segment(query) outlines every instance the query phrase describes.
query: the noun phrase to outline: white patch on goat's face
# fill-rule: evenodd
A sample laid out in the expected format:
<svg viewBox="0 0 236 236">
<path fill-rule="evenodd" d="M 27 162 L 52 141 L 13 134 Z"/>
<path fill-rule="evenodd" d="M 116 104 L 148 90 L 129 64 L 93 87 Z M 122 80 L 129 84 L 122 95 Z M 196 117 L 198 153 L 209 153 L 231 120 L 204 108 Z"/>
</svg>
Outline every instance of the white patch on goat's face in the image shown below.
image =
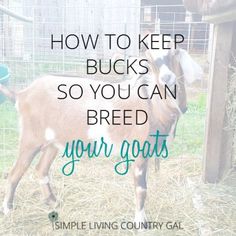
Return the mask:
<svg viewBox="0 0 236 236">
<path fill-rule="evenodd" d="M 45 139 L 48 141 L 54 140 L 55 138 L 55 132 L 50 128 L 46 128 L 45 133 Z"/>
<path fill-rule="evenodd" d="M 165 84 L 169 86 L 172 86 L 176 81 L 176 77 L 174 73 L 167 67 L 168 66 L 164 64 L 160 67 L 159 72 L 160 70 L 159 75 L 159 80 L 160 84 L 165 85 Z"/>
<path fill-rule="evenodd" d="M 160 49 L 158 50 L 151 50 L 151 54 L 156 67 L 158 68 L 159 72 L 159 83 L 163 85 L 171 86 L 175 84 L 176 82 L 176 77 L 175 75 L 168 66 L 169 62 L 169 55 L 173 54 L 172 50 L 170 49 Z"/>
</svg>

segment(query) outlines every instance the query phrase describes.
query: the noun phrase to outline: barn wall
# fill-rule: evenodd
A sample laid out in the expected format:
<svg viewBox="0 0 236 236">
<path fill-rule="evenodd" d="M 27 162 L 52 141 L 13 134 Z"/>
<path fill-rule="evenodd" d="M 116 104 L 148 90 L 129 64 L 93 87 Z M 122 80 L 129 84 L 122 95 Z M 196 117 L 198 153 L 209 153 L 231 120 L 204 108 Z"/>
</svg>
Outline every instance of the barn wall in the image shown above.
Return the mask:
<svg viewBox="0 0 236 236">
<path fill-rule="evenodd" d="M 215 14 L 219 13 L 223 11 L 229 10 L 235 7 L 236 7 L 236 3 L 235 0 L 216 0 L 212 1 L 206 0 L 183 0 L 186 9 L 192 12 L 197 12 L 203 14 Z"/>
</svg>

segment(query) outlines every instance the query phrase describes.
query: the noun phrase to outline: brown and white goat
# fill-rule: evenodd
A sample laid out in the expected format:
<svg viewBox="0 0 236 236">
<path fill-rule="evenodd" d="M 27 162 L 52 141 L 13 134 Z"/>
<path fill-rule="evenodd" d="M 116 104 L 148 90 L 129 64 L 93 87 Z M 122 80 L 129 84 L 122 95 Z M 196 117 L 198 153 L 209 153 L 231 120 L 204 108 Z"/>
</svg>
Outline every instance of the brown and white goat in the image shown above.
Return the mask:
<svg viewBox="0 0 236 236">
<path fill-rule="evenodd" d="M 16 104 L 17 109 L 19 113 L 20 125 L 20 133 L 19 156 L 8 176 L 5 198 L 3 202 L 2 210 L 6 214 L 12 209 L 14 196 L 17 185 L 28 168 L 36 154 L 41 152 L 41 156 L 36 168 L 37 173 L 40 179 L 43 194 L 47 204 L 55 203 L 56 199 L 52 192 L 49 181 L 48 174 L 51 165 L 57 154 L 59 145 L 64 145 L 68 140 L 79 139 L 86 141 L 96 140 L 99 136 L 104 136 L 119 147 L 120 142 L 125 139 L 130 140 L 137 139 L 141 142 L 148 140 L 152 141 L 148 135 L 159 130 L 161 133 L 168 134 L 174 130 L 177 122 L 181 114 L 187 110 L 186 99 L 185 82 L 192 82 L 199 76 L 194 72 L 201 72 L 200 68 L 192 59 L 187 52 L 181 49 L 175 50 L 161 50 L 157 53 L 153 52 L 149 52 L 149 57 L 152 61 L 150 64 L 150 73 L 135 79 L 134 87 L 142 83 L 155 84 L 162 88 L 164 84 L 170 85 L 177 84 L 177 100 L 169 99 L 162 100 L 157 98 L 149 100 L 137 100 L 137 97 L 131 97 L 127 100 L 123 100 L 116 98 L 109 100 L 105 100 L 101 98 L 94 100 L 90 92 L 86 94 L 78 100 L 74 100 L 69 98 L 62 100 L 58 100 L 58 84 L 65 84 L 69 86 L 73 84 L 82 84 L 85 91 L 89 84 L 103 84 L 105 82 L 88 79 L 65 76 L 48 75 L 36 80 L 27 88 L 17 93 L 11 92 L 4 87 L 0 85 L 0 92 L 11 98 Z M 115 109 L 127 109 L 131 110 L 142 109 L 148 111 L 149 115 L 149 122 L 141 126 L 129 125 L 125 126 L 99 125 L 89 126 L 86 122 L 86 111 L 93 108 L 110 110 Z M 145 222 L 146 218 L 144 210 L 144 206 L 147 186 L 146 179 L 148 160 L 140 157 L 134 162 L 134 182 L 136 198 L 136 205 L 135 222 Z M 127 81 L 119 83 L 123 86 Z M 149 94 L 150 92 L 147 88 L 145 93 Z"/>
</svg>

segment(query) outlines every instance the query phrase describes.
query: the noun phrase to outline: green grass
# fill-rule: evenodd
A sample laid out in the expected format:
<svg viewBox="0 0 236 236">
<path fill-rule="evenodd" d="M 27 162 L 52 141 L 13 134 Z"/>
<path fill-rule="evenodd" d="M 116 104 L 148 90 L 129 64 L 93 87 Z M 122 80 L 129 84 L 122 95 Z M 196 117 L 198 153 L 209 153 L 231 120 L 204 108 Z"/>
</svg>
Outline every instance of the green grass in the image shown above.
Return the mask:
<svg viewBox="0 0 236 236">
<path fill-rule="evenodd" d="M 205 124 L 206 102 L 206 94 L 200 94 L 195 98 L 188 102 L 188 110 L 180 119 L 177 126 L 177 130 L 175 139 L 170 149 L 170 156 L 191 155 L 202 155 L 204 138 Z"/>
<path fill-rule="evenodd" d="M 188 110 L 179 120 L 177 128 L 176 137 L 173 143 L 170 147 L 170 158 L 182 156 L 183 154 L 186 156 L 201 156 L 203 151 L 204 131 L 206 104 L 206 94 L 200 94 L 195 98 L 188 102 Z M 18 145 L 18 121 L 17 114 L 15 108 L 13 104 L 9 102 L 4 102 L 6 103 L 0 105 L 0 174 L 11 166 L 15 159 L 17 155 Z"/>
<path fill-rule="evenodd" d="M 17 128 L 17 114 L 16 110 L 14 106 L 15 105 L 8 101 L 7 101 L 0 105 L 0 128 Z"/>
<path fill-rule="evenodd" d="M 13 104 L 9 102 L 4 102 L 4 103 L 0 105 L 0 174 L 8 169 L 13 163 L 17 154 L 18 144 L 18 139 L 17 118 L 17 114 L 15 108 Z"/>
</svg>

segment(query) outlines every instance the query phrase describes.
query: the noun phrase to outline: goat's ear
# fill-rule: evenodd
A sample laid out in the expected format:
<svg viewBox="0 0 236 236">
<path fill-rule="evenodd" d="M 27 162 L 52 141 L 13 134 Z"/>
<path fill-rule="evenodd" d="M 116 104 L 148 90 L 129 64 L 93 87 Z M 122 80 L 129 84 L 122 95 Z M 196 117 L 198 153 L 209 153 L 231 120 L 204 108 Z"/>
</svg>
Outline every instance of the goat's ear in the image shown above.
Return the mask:
<svg viewBox="0 0 236 236">
<path fill-rule="evenodd" d="M 182 49 L 178 49 L 178 52 L 177 57 L 178 55 L 180 65 L 182 69 L 185 80 L 188 84 L 190 84 L 198 80 L 201 80 L 203 77 L 203 71 L 201 67 L 196 63 L 188 53 L 187 51 Z"/>
</svg>

